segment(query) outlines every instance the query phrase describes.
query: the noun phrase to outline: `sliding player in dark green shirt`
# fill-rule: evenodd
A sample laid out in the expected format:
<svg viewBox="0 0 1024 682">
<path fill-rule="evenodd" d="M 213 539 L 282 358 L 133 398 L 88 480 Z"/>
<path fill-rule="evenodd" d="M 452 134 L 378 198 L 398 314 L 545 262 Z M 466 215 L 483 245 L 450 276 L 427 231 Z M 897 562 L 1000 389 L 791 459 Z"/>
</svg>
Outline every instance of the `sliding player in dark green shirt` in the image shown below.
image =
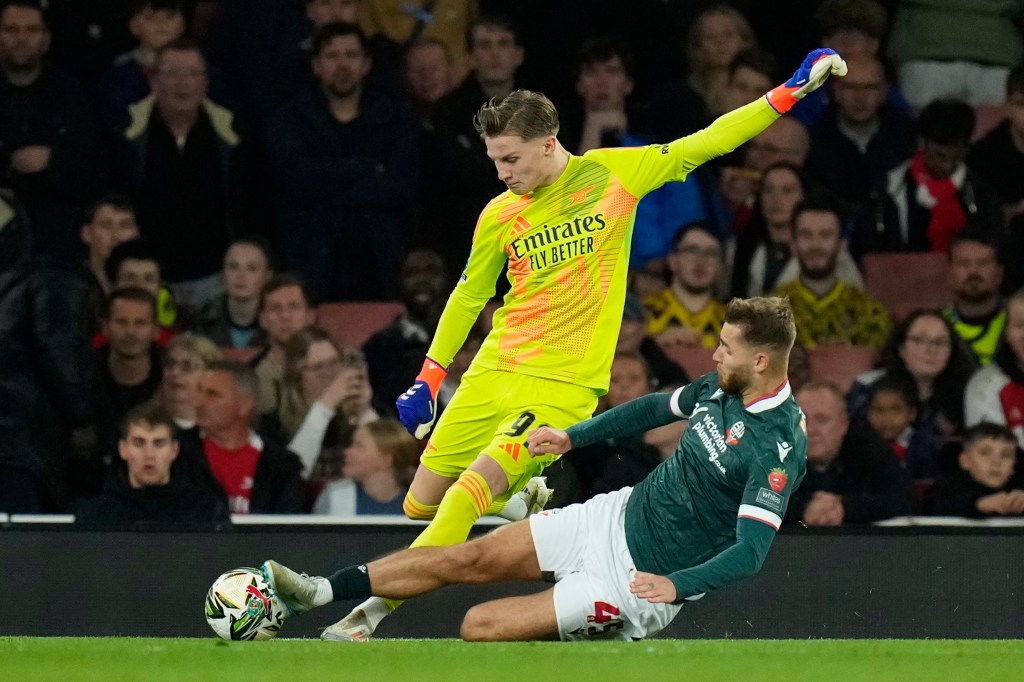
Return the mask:
<svg viewBox="0 0 1024 682">
<path fill-rule="evenodd" d="M 461 634 L 466 640 L 589 639 L 642 639 L 666 627 L 684 603 L 759 571 L 793 493 L 806 472 L 806 436 L 803 415 L 793 399 L 787 376 L 789 355 L 796 333 L 789 302 L 775 297 L 730 301 L 715 358 L 717 370 L 670 394 L 653 393 L 563 430 L 543 426 L 530 434 L 528 444 L 532 455 L 558 454 L 613 436 L 640 433 L 682 418 L 690 421 L 676 452 L 639 484 L 570 507 L 543 512 L 463 545 L 412 548 L 364 565 L 346 568 L 327 578 L 302 576 L 270 560 L 263 567 L 286 617 L 335 600 L 380 596 L 406 599 L 447 585 L 547 579 L 557 584 L 538 594 L 501 599 L 476 606 L 466 615 Z"/>
</svg>

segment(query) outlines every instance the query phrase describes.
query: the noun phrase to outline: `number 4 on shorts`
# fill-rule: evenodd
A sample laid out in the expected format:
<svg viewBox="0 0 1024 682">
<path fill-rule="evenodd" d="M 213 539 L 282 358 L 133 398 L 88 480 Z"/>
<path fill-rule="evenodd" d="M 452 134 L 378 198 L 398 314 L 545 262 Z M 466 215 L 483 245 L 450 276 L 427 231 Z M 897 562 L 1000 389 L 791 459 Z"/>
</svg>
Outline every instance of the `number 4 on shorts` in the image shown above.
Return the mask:
<svg viewBox="0 0 1024 682">
<path fill-rule="evenodd" d="M 606 602 L 596 601 L 594 604 L 594 610 L 595 612 L 593 616 L 588 616 L 588 622 L 592 622 L 600 624 L 605 623 L 618 618 L 620 614 L 620 610 L 615 606 Z"/>
<path fill-rule="evenodd" d="M 596 624 L 588 627 L 587 630 L 589 636 L 595 636 L 604 634 L 614 630 L 622 629 L 624 624 L 620 617 L 620 610 L 615 606 L 606 602 L 598 601 L 594 603 L 594 615 L 587 617 L 588 622 Z"/>
</svg>

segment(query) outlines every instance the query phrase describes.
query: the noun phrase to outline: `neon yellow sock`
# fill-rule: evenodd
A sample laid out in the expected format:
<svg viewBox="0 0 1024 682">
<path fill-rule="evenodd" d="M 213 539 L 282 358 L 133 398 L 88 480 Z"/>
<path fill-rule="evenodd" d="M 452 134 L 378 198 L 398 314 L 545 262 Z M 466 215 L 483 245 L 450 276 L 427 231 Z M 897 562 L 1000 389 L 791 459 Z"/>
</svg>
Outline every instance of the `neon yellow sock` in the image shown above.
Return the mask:
<svg viewBox="0 0 1024 682">
<path fill-rule="evenodd" d="M 489 486 L 483 476 L 473 470 L 466 470 L 446 492 L 438 508 L 435 518 L 411 545 L 411 547 L 451 545 L 466 541 L 471 528 L 490 506 L 493 500 Z"/>
<path fill-rule="evenodd" d="M 432 520 L 436 515 L 439 505 L 426 505 L 421 503 L 415 498 L 410 489 L 405 498 L 403 504 L 403 510 L 407 517 L 414 520 Z"/>
<path fill-rule="evenodd" d="M 507 503 L 507 500 L 497 499 L 492 501 L 491 503 L 484 512 L 484 515 L 498 515 L 505 507 Z"/>
<path fill-rule="evenodd" d="M 446 492 L 431 523 L 412 543 L 409 547 L 434 546 L 447 546 L 465 541 L 473 525 L 491 505 L 493 498 L 489 487 L 483 476 L 474 471 L 466 470 Z M 386 603 L 392 612 L 401 605 L 402 600 L 385 599 Z"/>
</svg>

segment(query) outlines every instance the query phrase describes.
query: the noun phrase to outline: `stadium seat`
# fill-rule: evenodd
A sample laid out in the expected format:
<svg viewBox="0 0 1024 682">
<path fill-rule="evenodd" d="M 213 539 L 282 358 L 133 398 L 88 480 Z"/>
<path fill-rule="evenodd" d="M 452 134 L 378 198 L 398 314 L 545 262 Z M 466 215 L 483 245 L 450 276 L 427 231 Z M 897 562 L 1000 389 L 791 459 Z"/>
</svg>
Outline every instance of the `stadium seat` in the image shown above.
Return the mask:
<svg viewBox="0 0 1024 682">
<path fill-rule="evenodd" d="M 404 312 L 404 305 L 399 302 L 345 302 L 343 303 L 325 303 L 318 306 L 316 317 L 317 324 L 330 334 L 341 345 L 351 348 L 361 348 L 367 340 L 377 332 L 386 327 Z"/>
<path fill-rule="evenodd" d="M 670 359 L 685 369 L 690 378 L 694 379 L 715 369 L 715 363 L 712 357 L 715 350 L 698 346 L 684 346 L 676 344 L 663 346 L 663 350 Z"/>
<path fill-rule="evenodd" d="M 864 346 L 855 346 L 847 344 L 829 344 L 818 346 L 809 350 L 810 375 L 813 380 L 826 381 L 833 383 L 845 394 L 860 374 L 874 367 L 880 352 L 879 348 Z"/>
<path fill-rule="evenodd" d="M 226 347 L 222 347 L 219 349 L 224 360 L 232 360 L 242 362 L 248 364 L 265 350 L 261 347 L 248 347 L 244 348 Z"/>
<path fill-rule="evenodd" d="M 942 253 L 868 253 L 863 258 L 861 264 L 866 291 L 880 300 L 896 321 L 903 319 L 909 313 L 919 308 L 939 308 L 949 305 L 952 301 L 947 278 L 947 256 Z"/>
<path fill-rule="evenodd" d="M 1002 105 L 979 105 L 973 107 L 975 115 L 975 126 L 972 137 L 972 142 L 976 141 L 985 135 L 1001 123 L 1006 118 L 1006 108 Z"/>
</svg>

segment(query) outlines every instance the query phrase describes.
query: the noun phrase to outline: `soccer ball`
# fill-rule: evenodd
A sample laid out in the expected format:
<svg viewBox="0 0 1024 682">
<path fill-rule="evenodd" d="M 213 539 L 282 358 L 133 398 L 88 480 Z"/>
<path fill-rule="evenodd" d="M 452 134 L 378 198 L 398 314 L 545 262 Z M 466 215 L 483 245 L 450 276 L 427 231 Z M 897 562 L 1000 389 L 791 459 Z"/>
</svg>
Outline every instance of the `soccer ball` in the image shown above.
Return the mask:
<svg viewBox="0 0 1024 682">
<path fill-rule="evenodd" d="M 243 567 L 226 572 L 215 580 L 208 592 L 205 602 L 205 616 L 213 631 L 221 638 L 229 641 L 252 640 L 266 640 L 275 636 L 283 623 L 284 615 L 274 593 L 261 571 L 255 568 Z"/>
</svg>

